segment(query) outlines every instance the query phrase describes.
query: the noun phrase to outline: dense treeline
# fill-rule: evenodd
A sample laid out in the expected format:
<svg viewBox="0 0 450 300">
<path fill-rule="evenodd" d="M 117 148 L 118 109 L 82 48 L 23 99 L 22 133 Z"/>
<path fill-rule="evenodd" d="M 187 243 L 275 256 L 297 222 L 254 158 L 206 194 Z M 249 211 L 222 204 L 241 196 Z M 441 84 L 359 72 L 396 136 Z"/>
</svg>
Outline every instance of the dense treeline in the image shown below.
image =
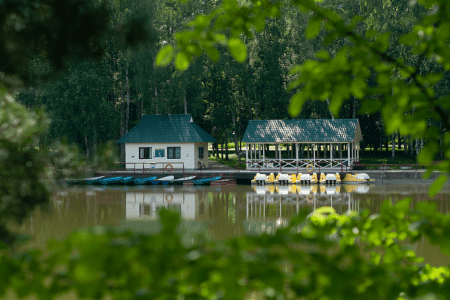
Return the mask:
<svg viewBox="0 0 450 300">
<path fill-rule="evenodd" d="M 101 41 L 106 53 L 99 60 L 74 62 L 68 71 L 49 83 L 40 74 L 48 67 L 38 56 L 29 68 L 32 88 L 20 91 L 16 98 L 28 107 L 44 106 L 52 121 L 48 134 L 42 137 L 40 147 L 46 149 L 56 140 L 63 138 L 78 145 L 85 151 L 88 160 L 93 156 L 99 144 L 117 139 L 139 122 L 142 114 L 170 114 L 191 113 L 198 124 L 213 135 L 221 143 L 240 140 L 250 119 L 285 119 L 289 117 L 288 106 L 290 98 L 295 91 L 289 91 L 288 86 L 293 77 L 289 72 L 293 66 L 313 58 L 317 50 L 324 49 L 331 54 L 350 41 L 343 39 L 338 39 L 324 46 L 323 41 L 326 35 L 321 32 L 315 39 L 307 39 L 307 26 L 312 14 L 300 12 L 296 7 L 282 4 L 282 18 L 267 20 L 264 31 L 254 32 L 254 39 L 246 41 L 248 56 L 244 64 L 237 63 L 225 48 L 210 56 L 203 55 L 191 63 L 187 71 L 181 72 L 172 64 L 165 68 L 156 68 L 155 61 L 157 52 L 163 45 L 173 43 L 174 38 L 195 15 L 209 12 L 223 2 L 194 0 L 183 3 L 175 0 L 129 1 L 109 0 L 112 18 L 109 25 L 116 30 L 122 26 L 133 26 L 123 21 L 133 14 L 138 21 L 145 20 L 150 36 L 147 42 L 126 50 L 123 46 L 127 41 L 120 33 Z M 350 19 L 359 14 L 361 21 L 355 27 L 362 32 L 373 30 L 390 33 L 391 48 L 388 53 L 394 58 L 403 56 L 407 49 L 396 41 L 402 35 L 410 31 L 416 19 L 424 13 L 424 9 L 410 4 L 407 0 L 388 0 L 383 2 L 341 1 L 324 1 L 322 5 L 332 8 Z M 388 151 L 388 145 L 398 142 L 397 147 L 405 149 L 408 155 L 415 156 L 424 142 L 398 133 L 387 136 L 384 132 L 383 122 L 380 114 L 369 115 L 360 110 L 359 102 L 350 96 L 342 106 L 339 118 L 359 118 L 364 136 L 363 147 Z M 332 118 L 328 103 L 310 100 L 304 106 L 298 118 Z M 425 73 L 438 67 L 430 60 L 421 71 Z M 443 94 L 447 93 L 447 80 L 441 81 L 439 90 Z M 424 58 L 409 57 L 412 61 Z M 217 62 L 212 61 L 210 57 L 217 57 Z"/>
</svg>

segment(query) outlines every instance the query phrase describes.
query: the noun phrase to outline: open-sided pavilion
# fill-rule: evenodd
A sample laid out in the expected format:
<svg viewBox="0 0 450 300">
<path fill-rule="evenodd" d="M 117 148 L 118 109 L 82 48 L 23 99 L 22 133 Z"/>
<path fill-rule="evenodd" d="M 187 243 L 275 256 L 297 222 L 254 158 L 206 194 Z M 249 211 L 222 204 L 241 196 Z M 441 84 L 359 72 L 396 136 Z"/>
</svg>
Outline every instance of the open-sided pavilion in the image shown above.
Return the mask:
<svg viewBox="0 0 450 300">
<path fill-rule="evenodd" d="M 362 141 L 362 134 L 358 119 L 337 119 L 333 120 L 321 119 L 292 119 L 288 120 L 253 120 L 249 122 L 242 141 L 247 144 L 246 151 L 246 170 L 265 170 L 276 169 L 304 171 L 308 165 L 325 170 L 332 170 L 352 168 L 359 159 L 360 141 Z M 275 148 L 274 152 L 270 148 Z"/>
</svg>

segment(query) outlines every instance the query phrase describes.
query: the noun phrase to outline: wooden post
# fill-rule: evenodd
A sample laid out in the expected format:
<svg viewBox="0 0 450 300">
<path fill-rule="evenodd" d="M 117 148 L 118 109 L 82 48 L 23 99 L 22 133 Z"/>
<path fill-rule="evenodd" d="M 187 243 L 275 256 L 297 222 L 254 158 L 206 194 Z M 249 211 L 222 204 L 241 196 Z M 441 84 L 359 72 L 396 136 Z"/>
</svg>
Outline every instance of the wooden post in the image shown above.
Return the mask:
<svg viewBox="0 0 450 300">
<path fill-rule="evenodd" d="M 258 159 L 261 160 L 261 144 L 258 144 Z"/>
<path fill-rule="evenodd" d="M 332 162 L 333 156 L 334 145 L 331 143 L 330 144 L 330 168 L 334 167 L 333 166 Z"/>
<path fill-rule="evenodd" d="M 347 146 L 348 150 L 347 148 L 348 152 L 347 150 L 348 154 L 348 164 L 350 167 L 350 143 L 348 143 Z"/>
<path fill-rule="evenodd" d="M 315 147 L 316 149 L 315 144 L 312 144 L 313 156 L 313 166 L 315 166 L 315 159 L 316 155 L 314 154 L 316 154 Z"/>
<path fill-rule="evenodd" d="M 262 157 L 263 161 L 263 165 L 264 164 L 265 158 L 265 147 L 266 149 L 265 144 L 263 144 L 263 159 Z"/>
<path fill-rule="evenodd" d="M 248 149 L 249 151 L 249 144 L 247 144 L 246 147 L 246 161 L 245 159 L 246 165 L 246 170 L 248 167 L 248 162 L 249 158 L 248 153 L 249 155 L 248 151 L 249 153 Z"/>
<path fill-rule="evenodd" d="M 281 153 L 282 155 L 281 147 L 282 149 L 281 145 L 281 143 L 279 149 L 278 147 L 279 153 L 278 154 L 280 166 L 281 169 L 281 162 L 282 157 Z"/>
</svg>

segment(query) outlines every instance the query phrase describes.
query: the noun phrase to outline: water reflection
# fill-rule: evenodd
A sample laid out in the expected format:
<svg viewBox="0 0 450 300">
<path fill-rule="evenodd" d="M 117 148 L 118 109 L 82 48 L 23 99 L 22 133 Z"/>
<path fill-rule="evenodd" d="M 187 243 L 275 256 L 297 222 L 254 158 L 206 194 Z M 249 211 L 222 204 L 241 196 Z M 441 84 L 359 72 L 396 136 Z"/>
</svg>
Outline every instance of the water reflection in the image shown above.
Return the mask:
<svg viewBox="0 0 450 300">
<path fill-rule="evenodd" d="M 271 233 L 286 222 L 303 208 L 316 209 L 322 206 L 332 206 L 339 214 L 352 210 L 368 209 L 372 213 L 379 212 L 383 200 L 387 199 L 395 203 L 406 197 L 412 197 L 412 205 L 421 201 L 434 201 L 439 211 L 448 214 L 450 206 L 450 188 L 447 187 L 433 199 L 428 198 L 427 185 L 380 185 L 376 186 L 360 185 L 344 185 L 330 186 L 318 185 L 306 186 L 302 185 L 278 186 L 237 186 L 209 187 L 197 186 L 149 186 L 127 187 L 75 187 L 61 190 L 54 195 L 51 203 L 46 210 L 37 208 L 21 226 L 15 227 L 19 231 L 33 236 L 33 246 L 43 247 L 50 238 L 64 239 L 71 231 L 99 225 L 103 226 L 107 225 L 135 229 L 136 224 L 145 229 L 149 228 L 158 215 L 158 211 L 163 207 L 179 212 L 184 220 L 183 226 L 201 226 L 211 239 L 224 239 L 248 233 L 253 234 L 264 232 Z M 439 257 L 430 246 L 424 243 L 416 245 L 419 252 L 433 252 L 433 259 L 444 260 L 443 256 Z"/>
<path fill-rule="evenodd" d="M 340 213 L 350 210 L 354 210 L 358 211 L 360 209 L 359 202 L 354 200 L 353 194 L 358 193 L 368 193 L 371 188 L 367 185 L 332 185 L 328 186 L 324 185 L 292 185 L 284 186 L 272 185 L 260 186 L 252 186 L 253 191 L 246 193 L 246 221 L 244 225 L 247 233 L 255 234 L 266 233 L 273 233 L 278 227 L 286 225 L 293 214 L 297 214 L 301 209 L 308 208 L 314 210 L 323 206 L 330 206 Z"/>
</svg>

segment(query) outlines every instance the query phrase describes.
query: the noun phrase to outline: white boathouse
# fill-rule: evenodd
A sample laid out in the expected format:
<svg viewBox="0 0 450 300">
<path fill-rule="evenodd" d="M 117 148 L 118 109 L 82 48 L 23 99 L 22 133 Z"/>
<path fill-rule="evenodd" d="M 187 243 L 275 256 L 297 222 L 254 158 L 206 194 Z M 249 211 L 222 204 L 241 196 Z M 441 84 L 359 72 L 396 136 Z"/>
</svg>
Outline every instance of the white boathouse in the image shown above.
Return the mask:
<svg viewBox="0 0 450 300">
<path fill-rule="evenodd" d="M 208 143 L 218 142 L 214 138 L 196 124 L 194 123 L 190 114 L 176 114 L 174 115 L 143 115 L 140 123 L 134 127 L 116 142 L 125 144 L 125 164 L 127 169 L 165 169 L 169 171 L 173 169 L 196 169 L 208 167 Z"/>
</svg>

